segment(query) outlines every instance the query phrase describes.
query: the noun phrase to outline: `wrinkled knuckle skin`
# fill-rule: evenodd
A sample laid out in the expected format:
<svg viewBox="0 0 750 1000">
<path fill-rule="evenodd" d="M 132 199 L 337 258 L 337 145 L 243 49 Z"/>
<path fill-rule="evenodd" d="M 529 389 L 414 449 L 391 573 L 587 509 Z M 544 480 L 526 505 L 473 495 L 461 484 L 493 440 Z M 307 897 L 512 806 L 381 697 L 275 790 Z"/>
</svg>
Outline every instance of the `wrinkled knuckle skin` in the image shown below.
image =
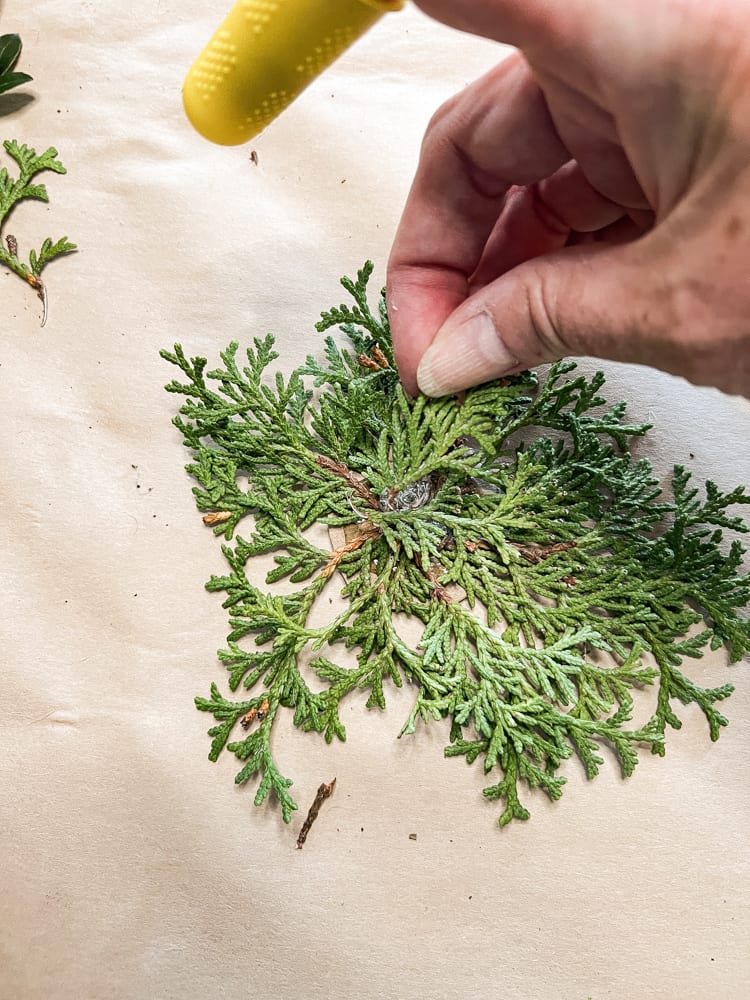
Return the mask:
<svg viewBox="0 0 750 1000">
<path fill-rule="evenodd" d="M 545 282 L 543 280 L 526 287 L 526 304 L 532 335 L 530 342 L 524 345 L 524 359 L 528 358 L 530 364 L 536 365 L 562 357 L 571 352 L 565 342 L 564 335 L 556 321 L 554 303 Z"/>
<path fill-rule="evenodd" d="M 454 156 L 454 142 L 453 137 L 455 130 L 456 115 L 455 106 L 455 98 L 450 98 L 435 111 L 429 121 L 421 142 L 419 162 L 419 172 L 422 177 L 422 183 L 429 186 L 434 165 L 443 162 L 446 158 Z"/>
</svg>

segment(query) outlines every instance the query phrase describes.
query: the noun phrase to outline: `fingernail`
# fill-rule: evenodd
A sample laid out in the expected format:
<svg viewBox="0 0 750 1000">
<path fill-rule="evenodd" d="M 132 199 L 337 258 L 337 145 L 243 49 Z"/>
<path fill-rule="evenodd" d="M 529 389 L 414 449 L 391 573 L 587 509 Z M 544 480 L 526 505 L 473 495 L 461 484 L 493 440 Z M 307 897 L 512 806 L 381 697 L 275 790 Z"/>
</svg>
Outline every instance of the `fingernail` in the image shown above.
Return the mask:
<svg viewBox="0 0 750 1000">
<path fill-rule="evenodd" d="M 422 357 L 417 373 L 418 386 L 427 396 L 444 396 L 503 375 L 518 366 L 519 362 L 508 350 L 498 333 L 489 312 L 479 312 L 454 328 L 447 324 L 441 328 L 433 342 Z"/>
</svg>

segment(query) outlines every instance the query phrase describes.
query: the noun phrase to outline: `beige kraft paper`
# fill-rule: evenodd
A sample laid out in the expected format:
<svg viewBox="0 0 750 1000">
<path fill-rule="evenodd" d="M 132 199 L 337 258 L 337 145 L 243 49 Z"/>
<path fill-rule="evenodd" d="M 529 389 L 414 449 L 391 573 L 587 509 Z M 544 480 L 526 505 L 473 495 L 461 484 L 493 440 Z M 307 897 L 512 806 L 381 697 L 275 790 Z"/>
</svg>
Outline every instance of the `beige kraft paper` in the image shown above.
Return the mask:
<svg viewBox="0 0 750 1000">
<path fill-rule="evenodd" d="M 0 270 L 0 575 L 0 1000 L 317 1000 L 458 1000 L 489 997 L 528 1000 L 742 999 L 750 976 L 750 680 L 746 663 L 731 667 L 716 653 L 689 667 L 704 687 L 734 681 L 738 690 L 723 707 L 731 723 L 714 746 L 699 710 L 679 708 L 683 729 L 669 734 L 666 760 L 644 755 L 633 777 L 624 782 L 610 756 L 596 781 L 587 784 L 576 761 L 566 763 L 566 792 L 558 804 L 525 792 L 532 819 L 498 830 L 498 804 L 484 801 L 481 769 L 442 757 L 448 729 L 435 725 L 397 741 L 414 690 L 387 691 L 388 710 L 368 712 L 356 696 L 342 708 L 349 739 L 336 746 L 286 728 L 274 744 L 301 808 L 287 828 L 277 808 L 253 809 L 253 788 L 234 787 L 235 759 L 208 763 L 210 717 L 195 711 L 193 698 L 227 682 L 215 651 L 225 643 L 226 613 L 202 583 L 223 568 L 219 545 L 194 509 L 180 436 L 170 423 L 177 400 L 161 389 L 172 373 L 157 351 L 176 342 L 213 361 L 229 341 L 275 332 L 284 371 L 322 346 L 313 326 L 320 310 L 343 298 L 337 279 L 373 259 L 378 287 L 427 121 L 439 103 L 502 57 L 499 47 L 434 25 L 413 8 L 386 17 L 258 139 L 245 147 L 215 148 L 192 131 L 179 104 L 183 75 L 226 11 L 225 0 L 4 0 L 0 32 L 18 31 L 26 44 L 20 65 L 34 82 L 0 99 L 0 137 L 58 149 L 68 176 L 46 175 L 50 204 L 24 203 L 11 220 L 22 254 L 48 236 L 69 235 L 81 252 L 48 269 L 49 321 L 40 329 L 41 303 L 17 277 Z M 750 405 L 660 374 L 606 364 L 611 398 L 628 397 L 632 417 L 657 426 L 640 448 L 663 478 L 675 462 L 726 487 L 750 480 Z M 294 842 L 319 783 L 338 780 L 301 852 Z"/>
</svg>

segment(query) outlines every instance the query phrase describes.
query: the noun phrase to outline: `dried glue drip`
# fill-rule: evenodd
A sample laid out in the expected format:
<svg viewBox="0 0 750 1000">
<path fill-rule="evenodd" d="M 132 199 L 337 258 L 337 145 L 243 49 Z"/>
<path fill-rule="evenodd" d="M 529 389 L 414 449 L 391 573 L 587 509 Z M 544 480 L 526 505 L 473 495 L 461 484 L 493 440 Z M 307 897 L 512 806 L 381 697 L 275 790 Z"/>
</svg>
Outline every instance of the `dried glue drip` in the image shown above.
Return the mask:
<svg viewBox="0 0 750 1000">
<path fill-rule="evenodd" d="M 402 489 L 387 489 L 382 491 L 379 498 L 380 509 L 384 511 L 397 511 L 416 510 L 425 506 L 432 500 L 436 493 L 433 475 L 429 475 L 412 484 L 406 486 Z"/>
</svg>

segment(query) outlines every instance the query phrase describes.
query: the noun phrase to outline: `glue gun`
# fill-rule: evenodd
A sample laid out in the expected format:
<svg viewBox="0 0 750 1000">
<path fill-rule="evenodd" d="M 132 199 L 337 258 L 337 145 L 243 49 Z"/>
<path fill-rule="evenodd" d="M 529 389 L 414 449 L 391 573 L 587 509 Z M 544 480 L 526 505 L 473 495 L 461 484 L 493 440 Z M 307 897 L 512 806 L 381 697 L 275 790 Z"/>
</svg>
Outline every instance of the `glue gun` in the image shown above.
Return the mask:
<svg viewBox="0 0 750 1000">
<path fill-rule="evenodd" d="M 405 0 L 237 0 L 233 8 L 189 71 L 183 89 L 183 102 L 188 118 L 199 133 L 217 144 L 232 145 L 247 142 L 261 131 L 275 118 L 326 68 L 386 12 L 401 9 Z"/>
</svg>

